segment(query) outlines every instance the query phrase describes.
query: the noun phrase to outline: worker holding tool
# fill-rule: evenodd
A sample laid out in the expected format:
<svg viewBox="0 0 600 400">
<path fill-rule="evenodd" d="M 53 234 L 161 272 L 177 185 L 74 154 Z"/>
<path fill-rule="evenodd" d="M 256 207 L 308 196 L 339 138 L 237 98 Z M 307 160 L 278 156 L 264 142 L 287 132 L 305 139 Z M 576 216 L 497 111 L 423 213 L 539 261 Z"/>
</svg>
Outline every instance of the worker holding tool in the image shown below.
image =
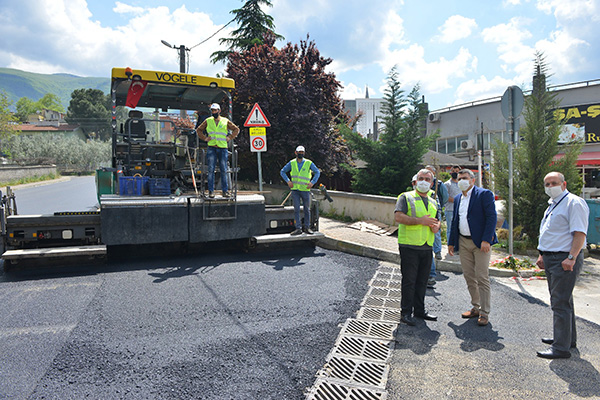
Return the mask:
<svg viewBox="0 0 600 400">
<path fill-rule="evenodd" d="M 220 170 L 222 194 L 224 198 L 231 196 L 228 190 L 227 168 L 228 150 L 228 142 L 236 137 L 239 132 L 239 127 L 224 117 L 219 116 L 221 109 L 219 104 L 213 103 L 210 107 L 212 116 L 208 118 L 197 127 L 196 131 L 200 139 L 208 142 L 207 154 L 208 174 L 207 185 L 208 183 L 209 198 L 214 198 L 214 177 L 216 162 L 218 157 Z M 227 132 L 232 131 L 231 136 Z"/>
<path fill-rule="evenodd" d="M 304 146 L 298 146 L 295 152 L 296 158 L 287 163 L 281 170 L 280 174 L 291 190 L 295 216 L 295 229 L 290 235 L 298 235 L 304 232 L 308 234 L 314 234 L 310 227 L 310 205 L 311 199 L 310 194 L 310 190 L 318 180 L 320 175 L 320 171 L 312 161 L 304 158 L 305 152 Z M 300 219 L 300 203 L 301 199 L 304 210 L 304 225 Z M 288 176 L 287 173 L 291 173 L 291 180 Z"/>
</svg>

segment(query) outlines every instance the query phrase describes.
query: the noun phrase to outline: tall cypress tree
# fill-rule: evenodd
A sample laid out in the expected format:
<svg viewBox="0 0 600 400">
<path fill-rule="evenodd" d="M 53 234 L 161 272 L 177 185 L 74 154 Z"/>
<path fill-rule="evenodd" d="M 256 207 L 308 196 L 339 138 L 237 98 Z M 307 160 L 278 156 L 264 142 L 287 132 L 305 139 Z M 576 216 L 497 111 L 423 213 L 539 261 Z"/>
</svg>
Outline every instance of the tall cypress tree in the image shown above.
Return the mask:
<svg viewBox="0 0 600 400">
<path fill-rule="evenodd" d="M 558 171 L 564 174 L 570 191 L 579 195 L 581 188 L 581 180 L 576 165 L 577 158 L 581 151 L 582 143 L 574 142 L 559 146 L 558 140 L 565 122 L 554 117 L 553 111 L 561 106 L 557 94 L 547 90 L 548 68 L 542 53 L 536 52 L 534 62 L 533 92 L 525 100 L 524 114 L 525 123 L 520 132 L 520 140 L 514 152 L 514 169 L 513 174 L 514 196 L 514 223 L 521 226 L 531 242 L 537 244 L 539 225 L 547 205 L 548 198 L 544 193 L 543 178 L 549 171 Z M 493 147 L 495 154 L 495 166 L 496 190 L 501 197 L 508 200 L 508 143 L 496 143 Z M 560 152 L 564 152 L 564 156 L 556 161 L 554 157 Z"/>
<path fill-rule="evenodd" d="M 388 74 L 388 86 L 384 92 L 383 119 L 385 126 L 379 141 L 375 142 L 349 130 L 344 130 L 344 135 L 356 157 L 367 163 L 366 168 L 352 169 L 353 179 L 353 190 L 362 193 L 389 195 L 397 195 L 405 190 L 411 183 L 411 177 L 415 174 L 430 143 L 430 139 L 423 136 L 423 123 L 426 113 L 419 92 L 419 85 L 415 86 L 408 96 L 404 96 L 395 67 Z"/>
<path fill-rule="evenodd" d="M 232 37 L 228 38 L 221 38 L 219 41 L 221 45 L 228 45 L 227 50 L 214 52 L 211 56 L 211 61 L 215 63 L 227 60 L 228 56 L 233 52 L 241 52 L 249 49 L 255 45 L 261 45 L 265 43 L 265 35 L 273 36 L 275 40 L 284 39 L 284 37 L 274 32 L 275 26 L 272 17 L 262 11 L 260 7 L 261 5 L 272 7 L 271 0 L 247 0 L 242 8 L 231 11 L 235 16 L 234 20 L 238 23 L 239 27 L 232 32 Z"/>
</svg>

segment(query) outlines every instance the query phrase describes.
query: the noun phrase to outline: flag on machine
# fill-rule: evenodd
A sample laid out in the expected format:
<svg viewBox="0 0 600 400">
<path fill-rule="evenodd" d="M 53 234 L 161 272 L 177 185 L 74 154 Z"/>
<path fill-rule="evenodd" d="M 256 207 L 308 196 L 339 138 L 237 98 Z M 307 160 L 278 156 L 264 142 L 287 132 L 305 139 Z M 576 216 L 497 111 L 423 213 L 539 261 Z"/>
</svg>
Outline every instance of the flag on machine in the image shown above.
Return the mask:
<svg viewBox="0 0 600 400">
<path fill-rule="evenodd" d="M 132 108 L 136 107 L 147 85 L 147 81 L 139 80 L 134 80 L 131 84 L 128 91 L 126 102 L 125 106 Z"/>
</svg>

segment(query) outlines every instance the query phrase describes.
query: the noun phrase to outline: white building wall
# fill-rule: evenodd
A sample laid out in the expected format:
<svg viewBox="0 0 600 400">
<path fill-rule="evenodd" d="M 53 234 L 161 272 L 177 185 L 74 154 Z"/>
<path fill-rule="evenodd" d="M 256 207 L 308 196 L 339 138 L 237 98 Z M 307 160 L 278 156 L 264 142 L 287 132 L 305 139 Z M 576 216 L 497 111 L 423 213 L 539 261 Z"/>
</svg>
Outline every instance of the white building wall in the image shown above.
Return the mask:
<svg viewBox="0 0 600 400">
<path fill-rule="evenodd" d="M 362 113 L 362 117 L 359 121 L 355 130 L 363 136 L 374 133 L 374 122 L 377 120 L 380 124 L 380 128 L 382 122 L 383 114 L 381 110 L 384 100 L 382 99 L 356 99 L 356 111 Z"/>
</svg>

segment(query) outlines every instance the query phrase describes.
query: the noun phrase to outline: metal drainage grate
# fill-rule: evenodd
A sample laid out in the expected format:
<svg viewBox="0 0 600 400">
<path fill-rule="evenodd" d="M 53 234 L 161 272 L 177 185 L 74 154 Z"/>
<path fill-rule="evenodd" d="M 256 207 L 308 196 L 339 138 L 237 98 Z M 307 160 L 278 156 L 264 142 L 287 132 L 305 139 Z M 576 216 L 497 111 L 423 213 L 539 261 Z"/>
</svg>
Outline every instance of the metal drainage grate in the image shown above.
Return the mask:
<svg viewBox="0 0 600 400">
<path fill-rule="evenodd" d="M 396 273 L 396 272 L 400 273 L 401 269 L 400 266 L 380 266 L 377 271 L 384 272 L 392 273 Z"/>
<path fill-rule="evenodd" d="M 379 389 L 385 390 L 389 368 L 387 364 L 353 359 L 341 357 L 331 357 L 319 373 L 323 378 L 331 378 L 349 383 L 363 384 L 375 387 Z"/>
<path fill-rule="evenodd" d="M 397 298 L 400 299 L 401 297 L 401 290 L 399 289 L 392 289 L 376 287 L 370 287 L 370 288 L 367 294 L 368 296 L 385 297 Z"/>
<path fill-rule="evenodd" d="M 348 319 L 342 329 L 341 334 L 358 335 L 381 339 L 394 340 L 394 332 L 397 327 L 397 324 L 392 324 L 388 323 L 364 321 L 353 319 Z"/>
<path fill-rule="evenodd" d="M 369 360 L 380 361 L 386 362 L 391 355 L 394 346 L 392 341 L 385 341 L 340 335 L 331 353 L 331 357 L 338 355 L 346 356 L 357 357 Z"/>
<path fill-rule="evenodd" d="M 378 279 L 374 279 L 368 284 L 371 286 L 375 287 L 386 288 L 401 289 L 401 281 L 399 280 L 390 280 Z"/>
<path fill-rule="evenodd" d="M 397 271 L 386 272 L 378 271 L 376 272 L 373 279 L 394 280 L 398 280 L 399 282 L 402 278 L 402 275 L 399 270 Z"/>
<path fill-rule="evenodd" d="M 396 310 L 376 308 L 368 308 L 363 307 L 359 311 L 356 318 L 378 321 L 384 321 L 396 323 L 400 323 L 401 314 L 401 310 Z"/>
<path fill-rule="evenodd" d="M 401 310 L 401 302 L 399 299 L 391 298 L 376 297 L 372 296 L 366 296 L 362 302 L 362 306 L 372 307 L 379 308 L 387 308 Z"/>
<path fill-rule="evenodd" d="M 307 400 L 383 400 L 387 399 L 387 392 L 382 391 L 346 385 L 328 381 L 323 379 L 317 379 L 307 396 Z"/>
</svg>

